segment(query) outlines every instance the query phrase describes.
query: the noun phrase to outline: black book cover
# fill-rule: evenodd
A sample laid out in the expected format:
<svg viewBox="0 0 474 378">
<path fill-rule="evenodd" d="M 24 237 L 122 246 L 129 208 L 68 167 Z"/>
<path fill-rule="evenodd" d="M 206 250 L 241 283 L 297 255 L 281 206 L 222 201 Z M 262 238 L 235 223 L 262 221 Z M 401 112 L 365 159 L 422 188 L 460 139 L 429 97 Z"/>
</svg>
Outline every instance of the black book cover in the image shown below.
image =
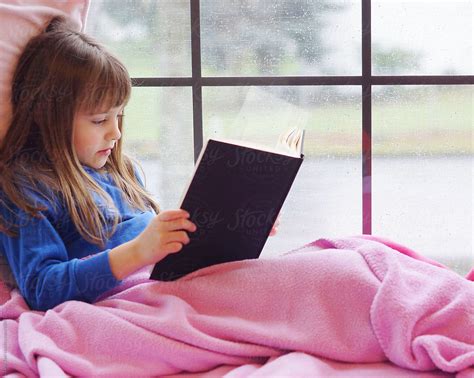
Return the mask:
<svg viewBox="0 0 474 378">
<path fill-rule="evenodd" d="M 196 232 L 189 232 L 190 242 L 177 253 L 170 254 L 155 265 L 150 278 L 163 281 L 175 280 L 196 270 L 215 264 L 258 257 L 261 252 L 305 156 L 294 157 L 216 140 L 209 139 L 197 163 L 197 167 L 180 208 L 190 212 L 190 220 L 198 226 Z"/>
</svg>

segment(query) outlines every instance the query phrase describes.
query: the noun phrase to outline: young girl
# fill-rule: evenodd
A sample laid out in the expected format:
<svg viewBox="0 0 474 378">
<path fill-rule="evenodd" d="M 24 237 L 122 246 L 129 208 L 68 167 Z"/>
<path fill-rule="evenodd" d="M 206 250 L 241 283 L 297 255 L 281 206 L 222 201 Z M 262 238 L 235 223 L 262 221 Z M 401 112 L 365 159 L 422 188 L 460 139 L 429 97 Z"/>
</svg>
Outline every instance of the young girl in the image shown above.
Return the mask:
<svg viewBox="0 0 474 378">
<path fill-rule="evenodd" d="M 44 32 L 29 42 L 20 58 L 14 77 L 12 89 L 13 119 L 0 151 L 0 244 L 21 293 L 30 307 L 37 310 L 47 310 L 67 300 L 93 301 L 106 291 L 119 284 L 122 279 L 144 266 L 156 263 L 170 253 L 178 252 L 190 240 L 186 232 L 194 232 L 197 226 L 188 219 L 189 214 L 182 209 L 162 211 L 145 188 L 137 173 L 136 164 L 122 152 L 121 138 L 123 110 L 129 99 L 131 91 L 131 80 L 124 65 L 89 36 L 69 29 L 64 18 L 54 18 Z"/>
</svg>

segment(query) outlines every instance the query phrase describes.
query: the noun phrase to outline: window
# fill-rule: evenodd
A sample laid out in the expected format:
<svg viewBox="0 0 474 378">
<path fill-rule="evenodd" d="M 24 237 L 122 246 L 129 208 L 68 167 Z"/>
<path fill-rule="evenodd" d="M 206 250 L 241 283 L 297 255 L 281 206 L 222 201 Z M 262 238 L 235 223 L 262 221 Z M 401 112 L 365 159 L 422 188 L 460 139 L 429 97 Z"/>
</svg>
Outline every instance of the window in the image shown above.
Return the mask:
<svg viewBox="0 0 474 378">
<path fill-rule="evenodd" d="M 473 135 L 473 3 L 468 0 L 449 1 L 317 0 L 123 0 L 119 8 L 114 0 L 94 0 L 90 11 L 87 30 L 116 53 L 127 66 L 134 80 L 133 96 L 128 108 L 124 135 L 126 150 L 142 161 L 147 174 L 149 188 L 164 208 L 175 208 L 193 170 L 193 165 L 205 138 L 214 135 L 242 138 L 272 144 L 280 131 L 295 123 L 306 128 L 305 161 L 284 206 L 279 235 L 267 241 L 262 255 L 284 252 L 320 237 L 372 233 L 396 240 L 463 273 L 474 263 L 473 240 Z"/>
</svg>

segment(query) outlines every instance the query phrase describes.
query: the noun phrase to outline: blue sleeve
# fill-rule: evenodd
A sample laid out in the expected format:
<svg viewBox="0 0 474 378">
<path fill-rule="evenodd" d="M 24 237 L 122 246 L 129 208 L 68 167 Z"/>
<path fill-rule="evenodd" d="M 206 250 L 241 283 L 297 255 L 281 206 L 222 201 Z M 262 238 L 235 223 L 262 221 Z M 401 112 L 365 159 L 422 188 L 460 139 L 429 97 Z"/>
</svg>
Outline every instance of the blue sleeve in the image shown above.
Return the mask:
<svg viewBox="0 0 474 378">
<path fill-rule="evenodd" d="M 110 249 L 83 259 L 74 258 L 69 260 L 66 248 L 62 239 L 47 217 L 43 215 L 39 218 L 31 218 L 24 215 L 20 218 L 21 224 L 18 237 L 10 237 L 0 233 L 0 245 L 13 273 L 21 293 L 31 309 L 45 311 L 54 307 L 59 304 L 69 300 L 78 300 L 91 303 L 100 295 L 120 283 L 115 277 L 111 271 L 108 257 Z"/>
</svg>

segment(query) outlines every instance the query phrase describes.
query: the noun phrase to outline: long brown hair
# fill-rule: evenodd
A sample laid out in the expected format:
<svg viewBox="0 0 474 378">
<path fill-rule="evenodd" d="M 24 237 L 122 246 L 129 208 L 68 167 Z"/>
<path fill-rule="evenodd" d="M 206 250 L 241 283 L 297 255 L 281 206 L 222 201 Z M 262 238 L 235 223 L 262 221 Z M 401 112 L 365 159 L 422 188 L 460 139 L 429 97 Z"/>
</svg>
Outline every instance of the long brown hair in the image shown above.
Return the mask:
<svg viewBox="0 0 474 378">
<path fill-rule="evenodd" d="M 0 205 L 9 208 L 11 203 L 32 217 L 38 217 L 45 207 L 33 202 L 29 193 L 45 200 L 54 208 L 58 200 L 66 207 L 73 222 L 81 236 L 88 241 L 103 247 L 105 239 L 113 234 L 119 221 L 118 211 L 112 211 L 116 215 L 111 225 L 94 199 L 92 193 L 96 193 L 110 208 L 115 209 L 112 199 L 91 177 L 80 163 L 73 147 L 73 123 L 75 114 L 80 110 L 94 111 L 104 107 L 111 108 L 126 104 L 131 94 L 131 80 L 126 69 L 120 61 L 95 40 L 86 34 L 72 30 L 64 18 L 55 16 L 42 33 L 29 41 L 18 62 L 12 83 L 12 97 L 13 113 L 11 123 L 0 150 L 0 189 L 5 198 L 0 198 Z M 153 209 L 157 214 L 160 208 L 148 192 L 142 188 L 136 177 L 135 167 L 138 163 L 122 153 L 122 139 L 119 139 L 102 171 L 109 173 L 122 192 L 123 197 L 132 207 L 142 210 Z M 10 236 L 17 236 L 17 225 L 0 216 L 0 231 Z M 120 117 L 118 126 L 122 132 L 122 121 Z"/>
</svg>

